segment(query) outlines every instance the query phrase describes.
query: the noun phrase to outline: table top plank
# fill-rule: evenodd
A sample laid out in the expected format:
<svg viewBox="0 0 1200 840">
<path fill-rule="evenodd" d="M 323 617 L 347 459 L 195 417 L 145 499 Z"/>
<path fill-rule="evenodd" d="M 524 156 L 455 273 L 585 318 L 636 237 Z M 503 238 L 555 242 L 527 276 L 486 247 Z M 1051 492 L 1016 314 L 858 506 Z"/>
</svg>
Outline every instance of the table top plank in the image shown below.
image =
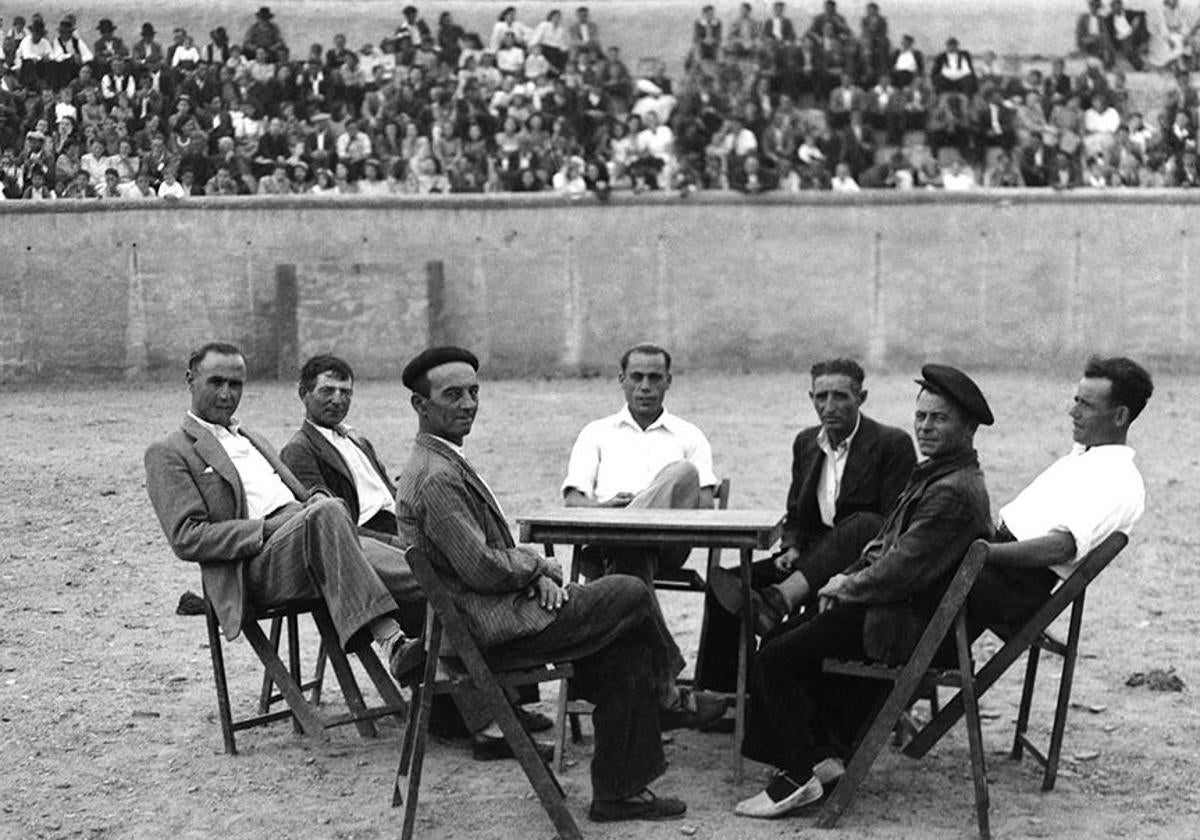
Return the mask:
<svg viewBox="0 0 1200 840">
<path fill-rule="evenodd" d="M 539 511 L 517 517 L 521 542 L 576 544 L 668 544 L 689 543 L 697 546 L 768 549 L 778 540 L 782 529 L 783 513 L 776 510 L 694 510 L 603 508 L 559 508 Z"/>
</svg>

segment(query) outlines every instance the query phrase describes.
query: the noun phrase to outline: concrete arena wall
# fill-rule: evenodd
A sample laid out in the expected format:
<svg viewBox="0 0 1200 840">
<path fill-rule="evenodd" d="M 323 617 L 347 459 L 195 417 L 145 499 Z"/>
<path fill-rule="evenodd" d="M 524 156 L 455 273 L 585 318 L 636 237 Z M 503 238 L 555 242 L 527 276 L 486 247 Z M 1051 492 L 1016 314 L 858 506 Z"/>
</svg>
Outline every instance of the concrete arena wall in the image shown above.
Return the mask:
<svg viewBox="0 0 1200 840">
<path fill-rule="evenodd" d="M 618 196 L 607 204 L 534 196 L 367 199 L 201 199 L 174 206 L 133 203 L 0 206 L 4 267 L 0 275 L 0 381 L 86 374 L 139 377 L 179 373 L 189 349 L 213 337 L 243 344 L 258 375 L 290 375 L 301 357 L 327 349 L 347 356 L 363 376 L 395 376 L 404 359 L 433 340 L 475 347 L 492 375 L 587 374 L 610 369 L 623 346 L 650 338 L 673 348 L 686 367 L 748 370 L 807 366 L 814 357 L 846 353 L 886 368 L 934 358 L 974 366 L 1074 368 L 1087 352 L 1122 351 L 1148 360 L 1190 362 L 1200 358 L 1200 326 L 1191 265 L 1200 263 L 1197 201 L 1180 192 L 1058 195 L 1020 191 L 1000 194 L 885 194 L 744 197 L 736 195 Z"/>
</svg>

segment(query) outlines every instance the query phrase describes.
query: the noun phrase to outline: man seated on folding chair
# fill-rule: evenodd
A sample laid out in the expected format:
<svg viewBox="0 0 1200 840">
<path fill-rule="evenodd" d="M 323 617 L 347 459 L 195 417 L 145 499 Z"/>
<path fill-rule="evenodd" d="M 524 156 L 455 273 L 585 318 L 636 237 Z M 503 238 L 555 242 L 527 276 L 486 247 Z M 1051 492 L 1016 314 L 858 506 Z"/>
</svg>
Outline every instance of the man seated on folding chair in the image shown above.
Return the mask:
<svg viewBox="0 0 1200 840">
<path fill-rule="evenodd" d="M 234 418 L 246 380 L 246 360 L 240 349 L 230 344 L 212 341 L 190 355 L 186 376 L 192 403 L 180 429 L 150 446 L 145 454 L 148 493 L 161 525 L 177 557 L 200 565 L 204 587 L 228 639 L 238 637 L 249 605 L 267 606 L 320 597 L 325 601 L 343 647 L 348 648 L 373 637 L 395 676 L 419 666 L 423 654 L 419 641 L 407 638 L 399 622 L 398 605 L 421 604 L 425 599 L 400 549 L 373 540 L 361 542 L 344 503 L 320 488 L 312 492 L 294 477 L 265 438 L 245 428 Z"/>
<path fill-rule="evenodd" d="M 311 490 L 321 488 L 346 502 L 364 545 L 373 540 L 402 549 L 395 518 L 395 487 L 369 439 L 345 422 L 352 404 L 354 389 L 354 373 L 348 362 L 332 354 L 320 354 L 307 360 L 301 368 L 298 389 L 299 396 L 305 407 L 305 421 L 280 452 L 280 457 L 301 483 Z M 430 728 L 434 734 L 448 738 L 466 735 L 462 720 L 449 695 L 434 697 Z M 526 710 L 519 705 L 514 708 L 524 727 L 532 733 L 552 728 L 553 722 L 544 715 Z M 503 751 L 494 741 L 491 746 L 473 744 L 473 756 L 477 761 L 504 758 Z M 422 603 L 416 603 L 411 611 L 416 617 L 414 633 L 419 633 L 424 611 Z M 530 702 L 536 702 L 538 694 L 535 686 L 521 694 Z"/>
<path fill-rule="evenodd" d="M 594 704 L 595 751 L 591 766 L 593 797 L 589 815 L 594 821 L 657 820 L 682 817 L 687 805 L 678 799 L 655 797 L 647 787 L 666 770 L 660 732 L 664 729 L 707 725 L 724 713 L 725 704 L 706 706 L 674 684 L 684 664 L 649 588 L 637 578 L 617 574 L 586 585 L 563 585 L 559 564 L 527 546 L 517 546 L 495 495 L 468 459 L 462 446 L 474 423 L 479 403 L 478 360 L 470 351 L 455 347 L 436 347 L 422 352 L 405 366 L 401 379 L 412 391 L 411 404 L 418 417 L 419 432 L 398 484 L 396 513 L 401 540 L 420 549 L 444 581 L 472 634 L 494 667 L 517 668 L 570 660 L 575 666 L 574 686 L 581 696 Z M 474 732 L 489 724 L 488 720 L 467 720 Z"/>
<path fill-rule="evenodd" d="M 717 478 L 713 470 L 711 445 L 699 428 L 664 409 L 664 397 L 672 382 L 670 353 L 655 344 L 638 344 L 621 355 L 618 378 L 627 404 L 617 413 L 586 424 L 573 446 L 562 491 L 566 506 L 696 509 L 712 507 Z M 650 583 L 658 570 L 677 571 L 686 563 L 691 550 L 689 546 L 607 548 L 585 547 L 581 554 L 581 572 L 585 579 L 596 579 L 607 573 L 630 574 Z"/>
<path fill-rule="evenodd" d="M 1079 561 L 1114 532 L 1129 533 L 1144 511 L 1145 487 L 1127 439 L 1130 424 L 1140 415 L 1154 389 L 1150 374 L 1137 363 L 1125 357 L 1103 358 L 1089 358 L 1069 412 L 1073 422 L 1073 449 L 1045 470 L 1011 502 L 1000 509 L 996 538 L 998 542 L 1021 541 L 1022 552 L 994 552 L 995 561 L 984 566 L 968 597 L 968 624 L 973 638 L 988 628 L 1003 630 L 1019 628 L 1038 610 L 1061 580 L 1069 576 Z"/>
<path fill-rule="evenodd" d="M 826 657 L 902 663 L 910 654 L 941 599 L 946 585 L 973 540 L 991 535 L 989 500 L 973 442 L 977 426 L 993 424 L 992 412 L 977 385 L 965 373 L 946 365 L 924 365 L 913 419 L 917 446 L 924 459 L 917 465 L 879 532 L 872 538 L 842 541 L 848 568 L 820 588 L 820 612 L 782 625 L 765 638 L 754 662 L 744 756 L 776 767 L 775 775 L 764 791 L 737 804 L 735 814 L 775 819 L 820 799 L 827 785 L 840 777 L 854 737 L 887 686 L 822 673 L 822 662 Z"/>
<path fill-rule="evenodd" d="M 786 516 L 778 553 L 752 565 L 753 607 L 756 633 L 764 635 L 807 603 L 815 602 L 817 591 L 845 565 L 829 568 L 829 560 L 840 560 L 836 548 L 846 528 L 865 530 L 873 537 L 903 489 L 917 460 L 912 441 L 907 431 L 879 423 L 860 412 L 868 396 L 863 368 L 853 359 L 837 358 L 818 362 L 811 367 L 811 388 L 808 395 L 820 423 L 799 431 L 793 443 L 792 477 L 786 500 Z M 743 594 L 740 576 L 733 570 L 720 570 L 710 579 L 709 633 L 703 670 L 706 685 L 718 688 L 732 686 L 738 658 L 739 620 Z"/>
</svg>

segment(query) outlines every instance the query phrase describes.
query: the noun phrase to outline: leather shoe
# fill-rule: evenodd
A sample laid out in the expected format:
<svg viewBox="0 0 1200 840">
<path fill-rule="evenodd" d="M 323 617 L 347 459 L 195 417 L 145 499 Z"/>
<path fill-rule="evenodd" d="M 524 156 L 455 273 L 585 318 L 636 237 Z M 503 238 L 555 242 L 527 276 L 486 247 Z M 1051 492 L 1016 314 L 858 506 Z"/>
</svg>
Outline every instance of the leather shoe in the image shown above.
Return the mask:
<svg viewBox="0 0 1200 840">
<path fill-rule="evenodd" d="M 546 731 L 553 728 L 554 722 L 547 716 L 538 712 L 531 711 L 519 706 L 515 706 L 514 710 L 519 721 L 527 733 L 536 733 Z"/>
<path fill-rule="evenodd" d="M 760 636 L 765 636 L 769 633 L 783 621 L 787 613 L 786 605 L 774 587 L 768 586 L 760 592 L 756 591 L 751 593 L 751 603 L 755 632 Z"/>
<path fill-rule="evenodd" d="M 394 643 L 389 656 L 389 670 L 394 679 L 401 685 L 407 685 L 419 679 L 419 672 L 425 662 L 425 651 L 423 639 L 405 639 Z"/>
<path fill-rule="evenodd" d="M 713 724 L 723 717 L 728 706 L 728 699 L 723 696 L 681 688 L 679 700 L 674 708 L 660 710 L 660 727 L 663 732 L 679 729 L 702 729 Z"/>
<path fill-rule="evenodd" d="M 708 584 L 714 597 L 723 608 L 734 615 L 739 614 L 742 606 L 742 585 L 739 572 L 719 568 L 713 570 L 708 579 Z"/>
<path fill-rule="evenodd" d="M 686 812 L 686 803 L 679 799 L 666 797 L 659 798 L 647 788 L 634 796 L 623 800 L 613 801 L 593 800 L 589 809 L 589 819 L 595 822 L 613 822 L 635 820 L 658 821 L 682 818 Z"/>
<path fill-rule="evenodd" d="M 514 753 L 506 738 L 484 735 L 473 735 L 472 740 L 472 756 L 475 761 L 493 761 L 514 758 Z M 554 756 L 554 745 L 535 741 L 533 743 L 539 757 L 543 762 L 548 763 L 552 761 Z"/>
</svg>

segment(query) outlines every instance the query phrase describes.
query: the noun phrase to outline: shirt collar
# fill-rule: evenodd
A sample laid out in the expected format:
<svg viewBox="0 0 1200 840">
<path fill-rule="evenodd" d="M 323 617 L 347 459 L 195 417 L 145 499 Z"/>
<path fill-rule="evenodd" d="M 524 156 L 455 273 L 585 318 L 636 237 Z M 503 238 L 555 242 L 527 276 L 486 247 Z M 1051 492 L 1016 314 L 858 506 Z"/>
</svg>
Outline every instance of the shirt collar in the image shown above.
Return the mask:
<svg viewBox="0 0 1200 840">
<path fill-rule="evenodd" d="M 427 435 L 437 441 L 444 445 L 464 460 L 469 462 L 465 453 L 464 447 L 439 436 L 426 432 Z"/>
<path fill-rule="evenodd" d="M 675 419 L 664 407 L 660 415 L 650 424 L 646 427 L 644 431 L 649 431 L 657 427 L 661 427 L 669 431 L 675 431 L 672 427 Z M 616 425 L 626 424 L 638 430 L 642 430 L 641 426 L 632 416 L 626 403 L 616 415 Z"/>
<path fill-rule="evenodd" d="M 332 440 L 335 437 L 348 437 L 353 428 L 347 424 L 343 423 L 333 428 L 324 427 L 311 421 L 307 416 L 304 422 L 311 426 L 328 439 Z"/>
<path fill-rule="evenodd" d="M 223 434 L 230 434 L 235 435 L 239 434 L 240 422 L 236 418 L 232 418 L 228 427 L 226 427 L 211 423 L 200 418 L 193 412 L 189 410 L 188 415 L 202 427 L 206 429 L 216 436 Z"/>
<path fill-rule="evenodd" d="M 826 429 L 823 425 L 819 429 L 817 437 L 817 445 L 824 451 L 828 453 L 844 452 L 848 450 L 857 434 L 861 426 L 862 417 L 861 412 L 857 416 L 855 426 L 852 431 L 842 442 L 839 446 L 833 447 L 830 443 Z"/>
</svg>

